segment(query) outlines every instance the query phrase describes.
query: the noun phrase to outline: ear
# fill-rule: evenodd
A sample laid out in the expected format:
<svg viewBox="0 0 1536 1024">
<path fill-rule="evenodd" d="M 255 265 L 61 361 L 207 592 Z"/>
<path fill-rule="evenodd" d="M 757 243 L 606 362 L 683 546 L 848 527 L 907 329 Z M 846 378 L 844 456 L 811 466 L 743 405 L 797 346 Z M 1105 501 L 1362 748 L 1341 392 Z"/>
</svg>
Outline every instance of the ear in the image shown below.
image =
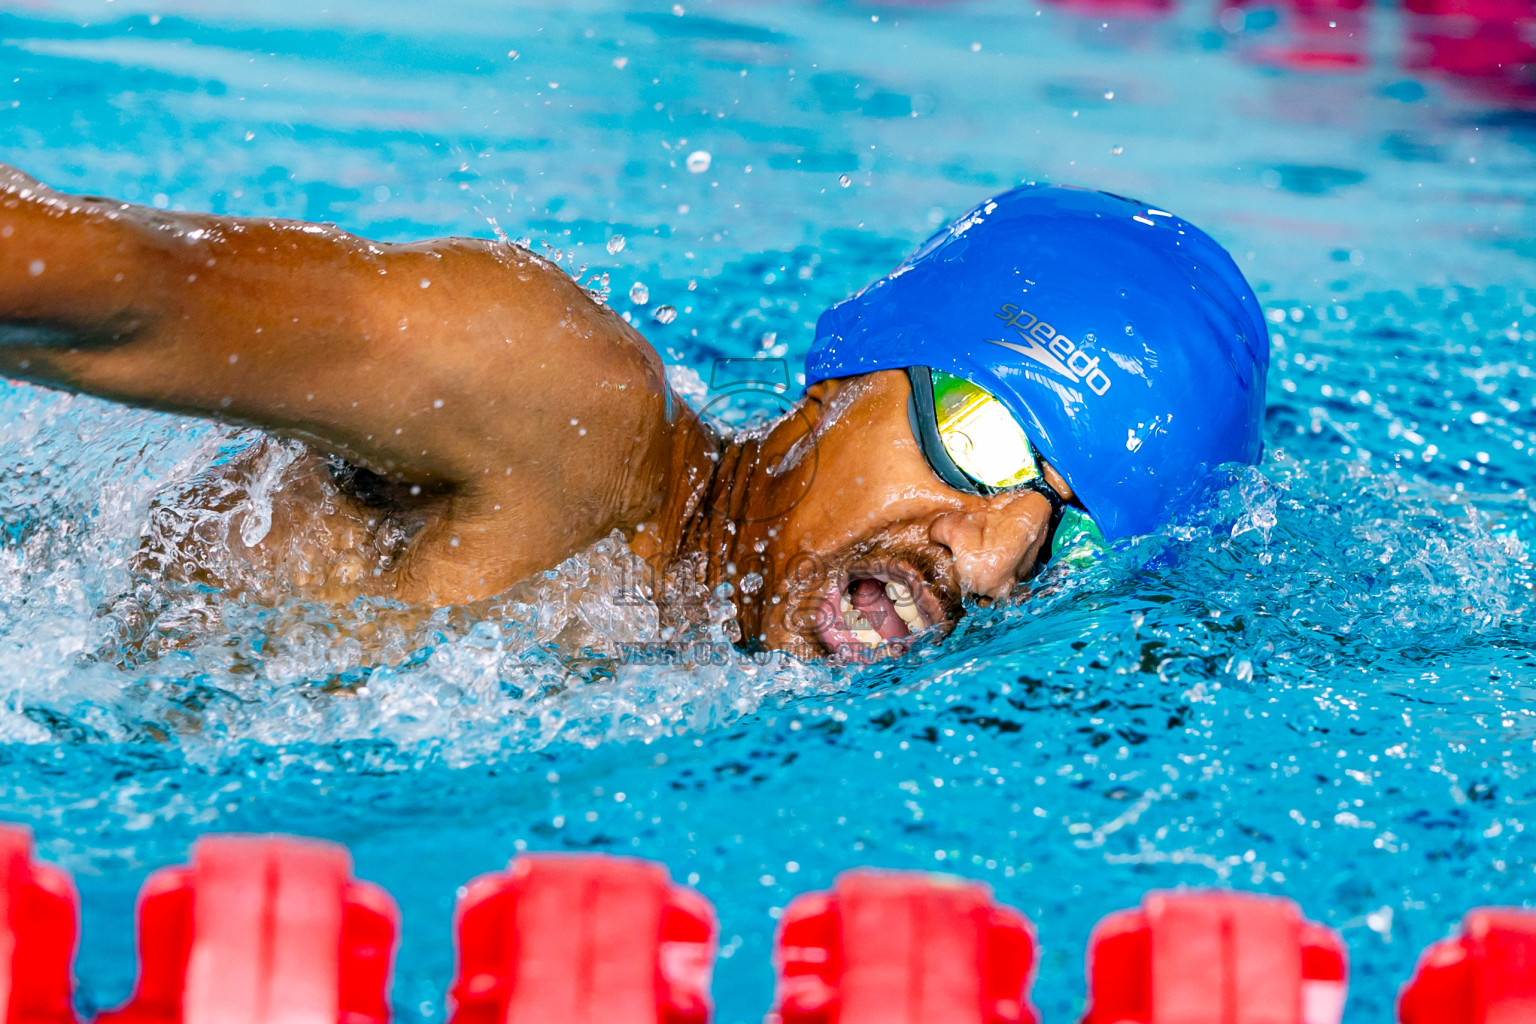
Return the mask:
<svg viewBox="0 0 1536 1024">
<path fill-rule="evenodd" d="M 1041 465 L 1046 482 L 1054 489 L 1061 498 L 1068 502 L 1074 501 L 1076 496 L 1070 486 L 1051 464 L 1042 458 Z"/>
<path fill-rule="evenodd" d="M 773 426 L 765 443 L 765 449 L 786 453 L 804 438 L 814 436 L 822 427 L 831 413 L 833 399 L 841 392 L 844 382 L 837 379 L 818 381 L 807 387 L 799 402 L 785 412 Z"/>
<path fill-rule="evenodd" d="M 806 388 L 798 411 L 811 430 L 815 430 L 824 418 L 833 399 L 842 390 L 843 380 L 834 378 L 816 382 Z"/>
</svg>

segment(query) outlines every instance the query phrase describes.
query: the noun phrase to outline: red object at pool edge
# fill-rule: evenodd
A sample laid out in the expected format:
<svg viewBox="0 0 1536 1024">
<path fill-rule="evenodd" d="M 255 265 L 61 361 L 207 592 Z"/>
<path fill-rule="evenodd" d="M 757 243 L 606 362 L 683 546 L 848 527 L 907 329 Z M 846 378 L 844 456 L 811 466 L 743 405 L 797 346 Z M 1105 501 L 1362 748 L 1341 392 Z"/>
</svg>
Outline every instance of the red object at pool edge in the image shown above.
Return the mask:
<svg viewBox="0 0 1536 1024">
<path fill-rule="evenodd" d="M 1536 1020 L 1536 912 L 1502 908 L 1481 908 L 1466 915 L 1461 935 L 1430 945 L 1421 958 L 1412 981 L 1404 988 L 1399 1001 L 1399 1020 L 1404 1024 L 1524 1024 Z"/>
<path fill-rule="evenodd" d="M 942 876 L 858 870 L 841 874 L 832 892 L 798 896 L 784 911 L 775 945 L 778 986 L 775 1009 L 767 1019 L 774 1024 L 1031 1024 L 1038 1019 L 1027 998 L 1035 960 L 1034 938 L 1027 920 L 1018 912 L 993 902 L 985 885 Z"/>
<path fill-rule="evenodd" d="M 399 915 L 383 889 L 353 880 L 347 850 L 333 843 L 280 837 L 226 835 L 205 837 L 195 845 L 191 865 L 164 869 L 151 875 L 141 890 L 139 912 L 140 975 L 134 996 L 122 1009 L 97 1017 L 98 1024 L 290 1024 L 301 1021 L 307 1024 L 381 1024 L 389 1019 L 387 989 Z"/>
<path fill-rule="evenodd" d="M 1090 1003 L 1082 1024 L 1339 1024 L 1344 1004 L 1347 972 L 1344 943 L 1331 929 L 1306 921 L 1290 900 L 1232 892 L 1194 891 L 1148 894 L 1139 909 L 1110 914 L 1095 927 L 1088 946 Z"/>
<path fill-rule="evenodd" d="M 603 855 L 538 854 L 516 857 L 508 871 L 483 876 L 470 882 L 457 908 L 458 969 L 449 993 L 455 1005 L 451 1024 L 704 1024 L 710 1014 L 709 988 L 716 929 L 712 907 L 697 891 L 670 883 L 665 867 L 641 860 Z"/>
<path fill-rule="evenodd" d="M 0 991 L 7 993 L 5 1024 L 72 1024 L 74 1017 L 71 1005 L 71 963 L 77 938 L 78 900 L 67 875 L 59 869 L 31 860 L 32 837 L 26 828 L 0 825 L 0 901 L 4 901 L 0 918 L 0 949 L 9 954 L 0 956 Z"/>
</svg>

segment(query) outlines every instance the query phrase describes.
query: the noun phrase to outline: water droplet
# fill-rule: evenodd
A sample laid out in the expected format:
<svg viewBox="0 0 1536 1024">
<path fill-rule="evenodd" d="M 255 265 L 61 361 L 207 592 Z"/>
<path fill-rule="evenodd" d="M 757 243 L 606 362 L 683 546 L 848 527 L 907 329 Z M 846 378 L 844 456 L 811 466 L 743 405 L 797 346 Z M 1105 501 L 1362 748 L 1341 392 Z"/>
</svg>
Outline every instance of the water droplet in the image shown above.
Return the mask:
<svg viewBox="0 0 1536 1024">
<path fill-rule="evenodd" d="M 635 282 L 629 291 L 629 297 L 631 302 L 638 305 L 643 305 L 647 303 L 649 299 L 649 292 L 647 286 L 641 282 Z"/>
<path fill-rule="evenodd" d="M 851 182 L 850 176 L 845 173 L 840 175 L 838 179 L 838 182 L 841 187 L 846 188 L 850 186 Z"/>
<path fill-rule="evenodd" d="M 692 173 L 698 174 L 707 171 L 711 165 L 712 157 L 710 153 L 699 149 L 689 154 L 686 159 L 687 169 Z"/>
<path fill-rule="evenodd" d="M 1111 90 L 1107 90 L 1104 94 L 1104 98 L 1107 100 L 1113 100 L 1115 93 Z"/>
<path fill-rule="evenodd" d="M 971 43 L 970 48 L 972 52 L 979 52 L 982 48 L 982 44 L 978 41 Z"/>
<path fill-rule="evenodd" d="M 608 241 L 606 245 L 607 252 L 610 254 L 616 254 L 624 249 L 626 242 L 625 236 L 620 235 L 614 235 Z"/>
<path fill-rule="evenodd" d="M 1132 323 L 1127 322 L 1124 329 L 1127 336 L 1133 336 L 1135 332 Z"/>
<path fill-rule="evenodd" d="M 240 530 L 240 538 L 245 547 L 252 548 L 261 543 L 269 533 L 272 525 L 272 508 L 270 500 L 262 502 L 254 502 L 241 523 Z"/>
<path fill-rule="evenodd" d="M 654 320 L 663 324 L 668 324 L 672 322 L 676 319 L 677 313 L 676 309 L 670 305 L 662 305 L 655 310 L 652 315 Z"/>
<path fill-rule="evenodd" d="M 617 69 L 622 69 L 626 67 L 628 62 L 628 57 L 616 57 L 612 62 L 612 66 Z"/>
<path fill-rule="evenodd" d="M 509 50 L 507 54 L 508 58 L 515 60 L 519 59 L 520 55 L 518 51 L 514 50 Z"/>
<path fill-rule="evenodd" d="M 1123 146 L 1114 146 L 1111 150 L 1112 155 L 1121 155 L 1123 152 Z"/>
<path fill-rule="evenodd" d="M 420 280 L 420 286 L 423 290 L 429 288 L 431 283 L 429 279 L 425 278 Z"/>
</svg>

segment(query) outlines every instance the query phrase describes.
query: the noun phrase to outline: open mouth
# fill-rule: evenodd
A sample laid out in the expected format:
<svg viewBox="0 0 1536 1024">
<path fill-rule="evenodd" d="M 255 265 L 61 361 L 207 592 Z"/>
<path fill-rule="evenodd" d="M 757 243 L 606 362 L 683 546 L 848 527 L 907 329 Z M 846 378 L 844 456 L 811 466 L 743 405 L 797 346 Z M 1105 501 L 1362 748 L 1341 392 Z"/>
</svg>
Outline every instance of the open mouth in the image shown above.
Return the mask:
<svg viewBox="0 0 1536 1024">
<path fill-rule="evenodd" d="M 823 607 L 816 632 L 831 654 L 855 660 L 866 660 L 905 653 L 912 637 L 947 620 L 942 603 L 919 571 L 906 563 L 897 562 L 875 568 L 860 565 L 835 577 L 823 598 Z"/>
</svg>

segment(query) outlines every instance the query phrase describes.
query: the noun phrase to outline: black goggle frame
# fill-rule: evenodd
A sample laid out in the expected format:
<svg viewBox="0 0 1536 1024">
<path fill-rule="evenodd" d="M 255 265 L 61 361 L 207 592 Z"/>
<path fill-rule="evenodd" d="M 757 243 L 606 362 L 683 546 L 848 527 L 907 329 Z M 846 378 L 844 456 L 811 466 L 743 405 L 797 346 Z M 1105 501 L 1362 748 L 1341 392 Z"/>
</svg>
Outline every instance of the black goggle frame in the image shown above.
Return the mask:
<svg viewBox="0 0 1536 1024">
<path fill-rule="evenodd" d="M 1000 493 L 1002 489 L 991 487 L 976 480 L 959 467 L 949 454 L 940 436 L 931 370 L 925 366 L 912 366 L 905 369 L 911 386 L 908 410 L 912 432 L 925 459 L 937 477 L 948 486 L 965 493 L 986 496 Z M 1040 493 L 1050 502 L 1052 510 L 1049 531 L 1053 535 L 1068 503 L 1046 482 L 1039 456 L 1035 454 L 1037 477 L 1007 490 L 1029 489 Z M 1048 534 L 1045 550 L 1050 550 Z"/>
</svg>

